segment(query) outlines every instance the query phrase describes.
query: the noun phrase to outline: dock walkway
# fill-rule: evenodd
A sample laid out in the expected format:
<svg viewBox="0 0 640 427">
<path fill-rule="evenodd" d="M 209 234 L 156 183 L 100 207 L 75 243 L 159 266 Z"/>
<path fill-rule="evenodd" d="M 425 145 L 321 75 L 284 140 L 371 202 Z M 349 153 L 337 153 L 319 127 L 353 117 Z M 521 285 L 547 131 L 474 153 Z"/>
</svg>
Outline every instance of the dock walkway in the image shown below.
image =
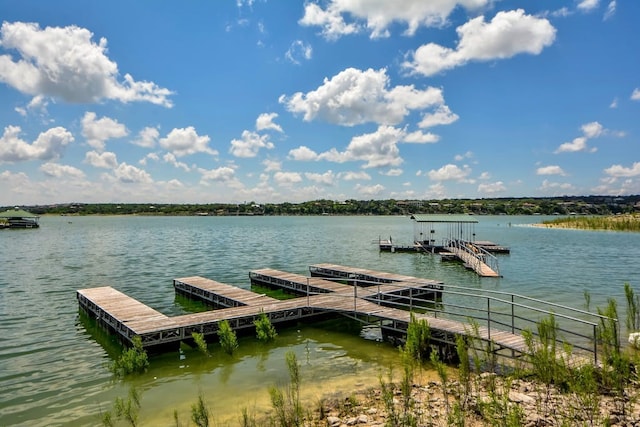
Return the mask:
<svg viewBox="0 0 640 427">
<path fill-rule="evenodd" d="M 221 321 L 228 321 L 233 330 L 239 331 L 255 329 L 254 323 L 264 312 L 272 323 L 295 322 L 329 314 L 340 314 L 366 323 L 377 324 L 388 336 L 405 336 L 414 309 L 419 307 L 420 296 L 435 292 L 431 286 L 443 284 L 431 280 L 399 275 L 382 275 L 378 272 L 328 264 L 319 264 L 311 267 L 333 268 L 345 272 L 358 270 L 363 274 L 382 277 L 385 281 L 400 277 L 402 281 L 378 284 L 366 287 L 349 285 L 335 281 L 289 273 L 271 269 L 263 269 L 250 271 L 251 283 L 277 287 L 298 294 L 298 298 L 280 300 L 197 276 L 174 279 L 175 291 L 205 301 L 218 309 L 169 317 L 111 287 L 103 287 L 77 290 L 78 305 L 100 324 L 115 332 L 125 342 L 130 343 L 135 336 L 139 336 L 145 348 L 155 350 L 178 345 L 182 341 L 191 339 L 194 331 L 209 337 L 217 332 Z M 493 319 L 499 313 L 489 309 L 489 302 L 507 302 L 503 297 L 477 296 L 487 300 L 485 316 L 486 325 L 479 326 L 477 339 L 481 342 L 492 342 L 497 351 L 509 349 L 512 356 L 527 353 L 526 344 L 518 329 Z M 444 313 L 435 309 L 430 312 L 413 313 L 419 319 L 427 319 L 433 341 L 453 346 L 457 335 L 471 336 L 468 322 L 443 317 Z M 526 307 L 521 304 L 514 304 L 512 295 L 511 307 Z M 591 352 L 597 360 L 595 345 Z M 595 324 L 583 322 L 595 328 Z M 461 293 L 458 288 L 453 293 Z"/>
</svg>

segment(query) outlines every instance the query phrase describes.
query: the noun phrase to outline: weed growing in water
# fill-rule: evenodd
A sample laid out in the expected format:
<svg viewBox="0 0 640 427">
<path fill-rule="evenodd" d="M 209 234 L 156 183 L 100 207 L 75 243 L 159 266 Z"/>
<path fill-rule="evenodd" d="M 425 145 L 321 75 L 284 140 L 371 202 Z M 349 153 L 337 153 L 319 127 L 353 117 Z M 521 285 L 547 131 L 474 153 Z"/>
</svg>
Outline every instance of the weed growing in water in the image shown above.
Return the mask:
<svg viewBox="0 0 640 427">
<path fill-rule="evenodd" d="M 210 355 L 209 351 L 208 350 L 207 344 L 202 333 L 194 332 L 192 332 L 192 337 L 200 352 L 208 356 Z"/>
<path fill-rule="evenodd" d="M 232 355 L 238 347 L 238 343 L 236 333 L 231 328 L 227 320 L 224 320 L 219 323 L 219 328 L 217 332 L 222 349 L 228 354 Z"/>
<path fill-rule="evenodd" d="M 191 418 L 194 423 L 199 427 L 208 427 L 210 420 L 210 411 L 204 400 L 202 393 L 200 393 L 198 397 L 198 401 L 191 406 Z"/>
<path fill-rule="evenodd" d="M 268 316 L 262 311 L 258 319 L 253 322 L 256 328 L 256 335 L 258 339 L 263 342 L 268 342 L 273 340 L 277 337 L 277 333 L 275 328 L 272 324 Z"/>
<path fill-rule="evenodd" d="M 110 364 L 109 365 L 109 370 L 117 377 L 123 377 L 130 374 L 137 373 L 141 373 L 145 372 L 149 365 L 148 356 L 142 345 L 142 339 L 138 336 L 134 336 L 132 339 L 133 346 L 123 351 L 119 358 Z"/>
</svg>

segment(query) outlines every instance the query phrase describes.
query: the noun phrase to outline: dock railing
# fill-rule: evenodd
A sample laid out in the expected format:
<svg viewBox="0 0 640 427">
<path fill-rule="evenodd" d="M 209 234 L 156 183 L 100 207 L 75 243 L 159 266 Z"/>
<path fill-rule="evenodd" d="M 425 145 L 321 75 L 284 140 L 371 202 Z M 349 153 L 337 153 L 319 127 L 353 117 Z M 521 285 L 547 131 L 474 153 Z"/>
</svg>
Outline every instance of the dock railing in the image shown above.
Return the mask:
<svg viewBox="0 0 640 427">
<path fill-rule="evenodd" d="M 405 289 L 410 282 L 382 283 L 366 281 L 370 286 L 362 289 L 372 289 L 377 285 L 378 293 L 372 297 L 366 296 L 367 301 L 413 312 L 427 313 L 437 318 L 445 318 L 471 324 L 475 322 L 480 326 L 486 326 L 490 340 L 492 331 L 504 331 L 520 335 L 525 331 L 530 331 L 534 336 L 538 336 L 537 326 L 545 317 L 553 316 L 557 324 L 558 344 L 567 344 L 573 349 L 577 349 L 585 353 L 592 354 L 594 363 L 598 364 L 598 347 L 604 344 L 617 345 L 621 343 L 602 343 L 598 335 L 599 326 L 602 322 L 613 320 L 619 331 L 619 323 L 617 319 L 611 319 L 606 316 L 576 308 L 522 295 L 503 291 L 485 290 L 453 285 L 442 285 L 440 298 L 425 298 L 412 294 L 413 288 L 399 301 L 384 299 L 379 291 L 381 286 L 394 286 Z M 363 296 L 358 294 L 359 288 L 353 279 L 353 302 L 354 312 L 357 312 L 357 300 Z M 343 294 L 322 294 L 345 298 L 351 297 Z M 325 279 L 344 282 L 345 278 Z M 417 292 L 420 283 L 415 283 Z M 358 279 L 358 283 L 364 283 L 363 279 Z"/>
<path fill-rule="evenodd" d="M 480 267 L 480 263 L 484 263 L 494 271 L 499 274 L 499 269 L 498 258 L 493 254 L 489 252 L 485 249 L 465 240 L 457 239 L 445 239 L 443 243 L 444 247 L 453 247 L 470 255 L 474 261 L 475 265 L 470 266 L 476 271 L 479 271 Z"/>
</svg>

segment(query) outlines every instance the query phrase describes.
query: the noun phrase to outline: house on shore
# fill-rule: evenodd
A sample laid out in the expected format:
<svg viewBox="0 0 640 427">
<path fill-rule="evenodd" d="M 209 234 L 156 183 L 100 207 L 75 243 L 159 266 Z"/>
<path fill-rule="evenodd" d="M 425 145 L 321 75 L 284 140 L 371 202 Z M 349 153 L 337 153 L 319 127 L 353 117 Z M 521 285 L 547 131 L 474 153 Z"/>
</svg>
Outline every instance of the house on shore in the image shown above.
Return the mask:
<svg viewBox="0 0 640 427">
<path fill-rule="evenodd" d="M 16 207 L 15 209 L 10 209 L 0 213 L 0 228 L 39 228 L 39 216 L 35 215 L 31 213 Z"/>
</svg>

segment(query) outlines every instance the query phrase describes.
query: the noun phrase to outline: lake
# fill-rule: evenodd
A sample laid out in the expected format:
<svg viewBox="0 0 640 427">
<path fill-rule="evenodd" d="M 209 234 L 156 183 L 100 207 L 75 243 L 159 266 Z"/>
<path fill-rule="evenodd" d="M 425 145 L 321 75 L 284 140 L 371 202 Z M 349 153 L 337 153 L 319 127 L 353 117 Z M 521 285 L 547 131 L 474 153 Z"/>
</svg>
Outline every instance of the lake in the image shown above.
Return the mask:
<svg viewBox="0 0 640 427">
<path fill-rule="evenodd" d="M 172 279 L 198 275 L 249 289 L 249 270 L 269 267 L 306 275 L 310 264 L 329 262 L 440 280 L 446 284 L 512 292 L 576 307 L 584 307 L 584 291 L 590 292 L 592 306 L 604 306 L 608 298 L 615 298 L 624 307 L 623 283 L 629 283 L 640 292 L 640 233 L 598 232 L 530 227 L 546 218 L 538 216 L 479 216 L 476 237 L 511 247 L 511 254 L 499 256 L 501 278 L 481 278 L 457 264 L 440 262 L 439 257 L 426 254 L 379 253 L 377 240 L 391 236 L 398 243 L 410 244 L 414 233 L 409 218 L 368 216 L 354 217 L 48 217 L 41 218 L 39 230 L 0 230 L 2 253 L 0 257 L 0 425 L 48 426 L 100 424 L 100 413 L 111 409 L 115 397 L 125 396 L 132 385 L 142 393 L 142 425 L 172 424 L 174 409 L 184 424 L 190 419 L 190 407 L 201 393 L 210 405 L 216 425 L 236 425 L 243 407 L 260 414 L 269 408 L 268 387 L 284 383 L 288 377 L 283 354 L 293 350 L 301 364 L 303 395 L 312 405 L 322 392 L 345 391 L 377 384 L 379 374 L 385 373 L 397 358 L 397 350 L 389 344 L 363 339 L 352 324 L 332 322 L 283 329 L 274 344 L 261 344 L 251 337 L 241 338 L 238 353 L 231 358 L 211 344 L 211 358 L 184 346 L 181 351 L 153 357 L 148 373 L 123 381 L 114 381 L 106 365 L 119 348 L 115 341 L 80 316 L 75 295 L 77 289 L 109 285 L 166 314 L 175 315 L 204 309 L 199 305 L 174 295 Z"/>
</svg>

